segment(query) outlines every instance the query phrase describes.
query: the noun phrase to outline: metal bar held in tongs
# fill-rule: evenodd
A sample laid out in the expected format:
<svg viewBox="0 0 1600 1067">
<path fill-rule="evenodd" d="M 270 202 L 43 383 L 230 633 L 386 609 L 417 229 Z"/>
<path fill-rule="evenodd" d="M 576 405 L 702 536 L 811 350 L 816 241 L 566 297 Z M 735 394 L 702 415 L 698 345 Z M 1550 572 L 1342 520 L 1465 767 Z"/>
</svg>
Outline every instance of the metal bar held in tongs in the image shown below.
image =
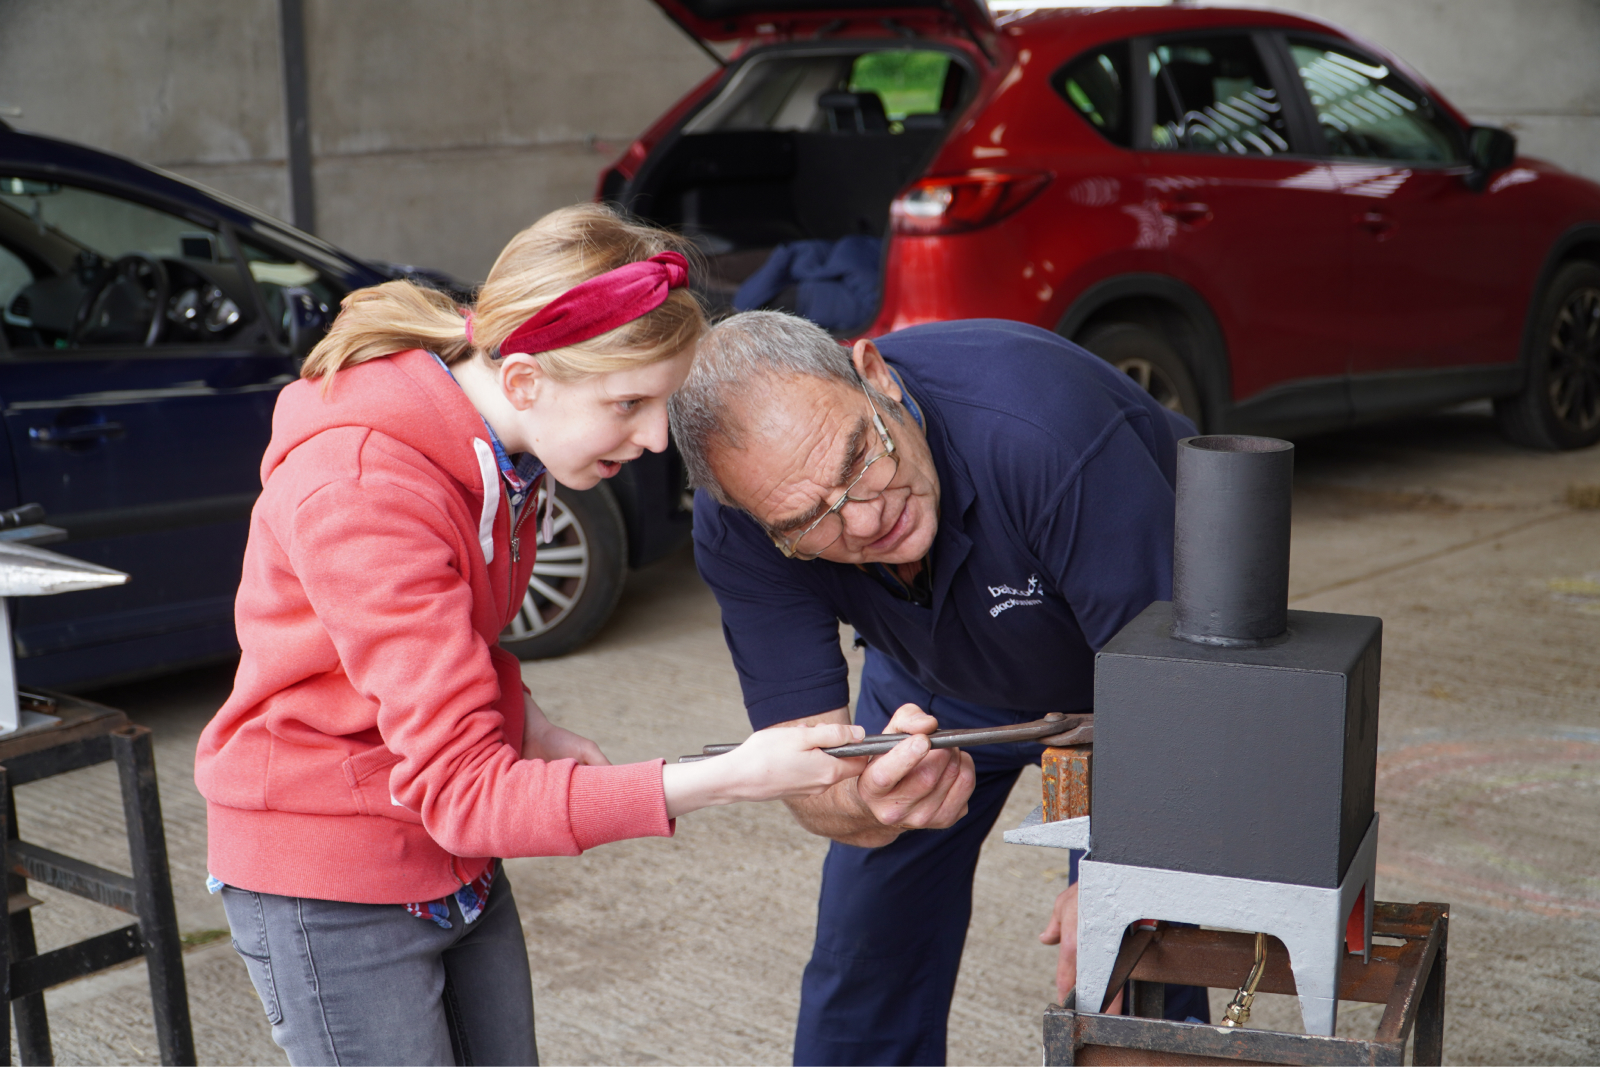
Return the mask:
<svg viewBox="0 0 1600 1067">
<path fill-rule="evenodd" d="M 932 748 L 943 749 L 1002 743 L 1033 742 L 1054 746 L 1087 744 L 1093 741 L 1093 714 L 1050 713 L 1040 720 L 1008 726 L 939 730 L 929 736 Z M 868 737 L 860 741 L 820 750 L 840 758 L 881 755 L 907 738 L 907 734 L 881 734 Z M 701 753 L 679 757 L 678 763 L 695 762 L 733 751 L 739 744 L 712 744 L 704 747 Z"/>
</svg>

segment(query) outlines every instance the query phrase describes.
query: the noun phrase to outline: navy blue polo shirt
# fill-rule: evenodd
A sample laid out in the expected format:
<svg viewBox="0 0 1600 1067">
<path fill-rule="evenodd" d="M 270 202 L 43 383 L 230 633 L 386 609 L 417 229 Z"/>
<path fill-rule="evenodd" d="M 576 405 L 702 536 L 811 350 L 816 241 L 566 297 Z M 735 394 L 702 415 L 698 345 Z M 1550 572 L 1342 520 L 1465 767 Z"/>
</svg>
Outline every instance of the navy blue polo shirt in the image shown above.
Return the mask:
<svg viewBox="0 0 1600 1067">
<path fill-rule="evenodd" d="M 940 485 L 939 524 L 931 552 L 931 603 L 924 607 L 898 596 L 869 570 L 846 564 L 785 559 L 750 516 L 696 493 L 694 532 L 697 565 L 717 598 L 750 720 L 756 729 L 850 705 L 847 672 L 837 632 L 841 620 L 931 693 L 993 708 L 997 724 L 1092 708 L 1093 654 L 1149 603 L 1170 597 L 1176 440 L 1195 431 L 1104 361 L 1047 331 L 1012 321 L 978 320 L 917 326 L 879 339 L 877 344 L 920 410 Z"/>
</svg>

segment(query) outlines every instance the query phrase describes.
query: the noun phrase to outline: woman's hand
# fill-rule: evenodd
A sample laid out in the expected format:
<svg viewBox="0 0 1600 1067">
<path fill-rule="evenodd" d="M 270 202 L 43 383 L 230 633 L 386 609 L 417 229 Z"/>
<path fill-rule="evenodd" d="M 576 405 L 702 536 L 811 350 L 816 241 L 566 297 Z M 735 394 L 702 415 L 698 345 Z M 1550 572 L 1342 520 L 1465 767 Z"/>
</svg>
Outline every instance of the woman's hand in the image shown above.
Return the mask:
<svg viewBox="0 0 1600 1067">
<path fill-rule="evenodd" d="M 859 775 L 869 762 L 867 757 L 840 759 L 818 750 L 863 739 L 865 732 L 859 725 L 831 724 L 761 730 L 731 752 L 694 763 L 665 765 L 663 775 L 668 815 L 673 818 L 704 807 L 739 802 L 810 796 L 822 793 L 839 782 Z"/>
<path fill-rule="evenodd" d="M 525 719 L 521 752 L 522 758 L 552 761 L 571 758 L 583 765 L 596 766 L 611 766 L 610 762 L 593 741 L 551 723 L 530 696 L 524 694 Z"/>
</svg>

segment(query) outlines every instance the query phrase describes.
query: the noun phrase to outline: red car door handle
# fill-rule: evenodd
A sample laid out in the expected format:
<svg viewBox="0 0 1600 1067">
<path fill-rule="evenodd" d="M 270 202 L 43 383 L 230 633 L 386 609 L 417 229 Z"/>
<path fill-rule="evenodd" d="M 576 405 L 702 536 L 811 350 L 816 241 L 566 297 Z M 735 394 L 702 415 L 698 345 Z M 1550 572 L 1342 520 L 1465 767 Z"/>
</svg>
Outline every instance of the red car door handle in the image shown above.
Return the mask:
<svg viewBox="0 0 1600 1067">
<path fill-rule="evenodd" d="M 1159 209 L 1165 214 L 1183 223 L 1198 225 L 1207 221 L 1213 216 L 1208 204 L 1195 201 L 1163 201 Z"/>
<path fill-rule="evenodd" d="M 1387 236 L 1395 229 L 1395 222 L 1391 216 L 1379 211 L 1370 211 L 1359 214 L 1356 218 L 1357 223 L 1369 232 L 1380 238 Z"/>
</svg>

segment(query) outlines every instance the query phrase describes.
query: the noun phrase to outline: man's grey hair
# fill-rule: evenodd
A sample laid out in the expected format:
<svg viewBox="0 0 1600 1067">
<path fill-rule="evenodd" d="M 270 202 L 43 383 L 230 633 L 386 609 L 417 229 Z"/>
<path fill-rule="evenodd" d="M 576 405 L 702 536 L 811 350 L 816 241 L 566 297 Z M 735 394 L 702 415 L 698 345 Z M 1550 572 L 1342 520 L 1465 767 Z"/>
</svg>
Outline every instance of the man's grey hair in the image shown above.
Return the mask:
<svg viewBox="0 0 1600 1067">
<path fill-rule="evenodd" d="M 722 504 L 737 506 L 726 494 L 709 461 L 709 453 L 718 445 L 739 449 L 744 428 L 734 409 L 742 406 L 747 419 L 752 413 L 746 405 L 764 396 L 779 404 L 781 393 L 761 387 L 773 378 L 812 377 L 856 387 L 864 385 L 853 364 L 850 349 L 838 343 L 827 331 L 800 317 L 776 311 L 753 311 L 736 314 L 713 326 L 699 339 L 691 374 L 668 403 L 672 435 L 685 461 L 691 486 L 707 489 Z M 882 411 L 899 421 L 899 407 L 868 385 L 868 391 Z"/>
</svg>

